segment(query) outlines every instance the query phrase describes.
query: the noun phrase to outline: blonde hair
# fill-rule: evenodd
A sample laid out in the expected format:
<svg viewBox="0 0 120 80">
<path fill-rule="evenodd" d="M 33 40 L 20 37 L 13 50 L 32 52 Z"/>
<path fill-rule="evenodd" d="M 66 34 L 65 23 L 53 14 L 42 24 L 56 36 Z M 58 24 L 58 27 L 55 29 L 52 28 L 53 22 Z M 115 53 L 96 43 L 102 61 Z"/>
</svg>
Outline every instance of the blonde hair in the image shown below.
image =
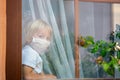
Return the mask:
<svg viewBox="0 0 120 80">
<path fill-rule="evenodd" d="M 30 21 L 28 25 L 24 27 L 24 31 L 25 33 L 24 32 L 25 40 L 24 45 L 27 44 L 29 44 L 31 42 L 33 35 L 37 32 L 38 32 L 39 29 L 43 28 L 47 30 L 48 30 L 48 33 L 49 31 L 51 38 L 52 36 L 52 30 L 51 26 L 42 20 L 37 20 L 32 22 L 31 23 Z"/>
</svg>

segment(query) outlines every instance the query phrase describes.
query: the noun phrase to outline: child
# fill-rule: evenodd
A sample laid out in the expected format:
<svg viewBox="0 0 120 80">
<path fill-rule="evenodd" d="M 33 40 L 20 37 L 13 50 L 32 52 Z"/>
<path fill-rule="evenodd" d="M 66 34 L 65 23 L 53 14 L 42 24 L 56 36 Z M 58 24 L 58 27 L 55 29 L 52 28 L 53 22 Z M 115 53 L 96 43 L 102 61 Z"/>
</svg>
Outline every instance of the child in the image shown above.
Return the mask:
<svg viewBox="0 0 120 80">
<path fill-rule="evenodd" d="M 43 63 L 41 57 L 40 58 L 39 54 L 42 55 L 47 49 L 50 44 L 51 37 L 52 33 L 52 29 L 51 28 L 48 24 L 41 20 L 37 20 L 33 22 L 28 24 L 28 26 L 25 26 L 25 45 L 22 50 L 22 62 L 23 78 L 26 80 L 27 78 L 27 80 L 31 79 L 29 80 L 44 79 L 54 79 L 57 78 L 53 75 L 49 74 L 44 74 L 43 71 Z"/>
</svg>

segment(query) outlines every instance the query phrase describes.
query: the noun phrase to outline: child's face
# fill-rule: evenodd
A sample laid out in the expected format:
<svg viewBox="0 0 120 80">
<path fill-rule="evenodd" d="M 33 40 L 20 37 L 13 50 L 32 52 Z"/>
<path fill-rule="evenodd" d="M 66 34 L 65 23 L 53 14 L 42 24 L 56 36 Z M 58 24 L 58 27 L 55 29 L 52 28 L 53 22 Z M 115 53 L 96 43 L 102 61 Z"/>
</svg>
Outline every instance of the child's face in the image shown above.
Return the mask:
<svg viewBox="0 0 120 80">
<path fill-rule="evenodd" d="M 33 36 L 33 37 L 38 38 L 45 39 L 49 41 L 50 41 L 51 37 L 50 31 L 49 31 L 46 29 L 44 28 L 42 28 L 37 31 L 39 32 L 36 32 Z"/>
<path fill-rule="evenodd" d="M 44 28 L 39 29 L 32 37 L 33 37 L 31 44 L 30 44 L 33 48 L 34 49 L 39 53 L 40 53 L 40 54 L 45 52 L 48 48 L 50 44 L 50 38 L 51 36 L 50 31 Z"/>
</svg>

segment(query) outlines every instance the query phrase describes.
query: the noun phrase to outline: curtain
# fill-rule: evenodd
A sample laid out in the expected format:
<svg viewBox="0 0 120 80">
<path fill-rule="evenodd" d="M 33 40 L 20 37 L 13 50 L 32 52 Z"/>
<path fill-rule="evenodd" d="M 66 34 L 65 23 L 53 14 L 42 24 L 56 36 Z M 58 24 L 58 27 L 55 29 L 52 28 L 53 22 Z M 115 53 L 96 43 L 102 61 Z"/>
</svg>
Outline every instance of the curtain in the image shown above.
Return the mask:
<svg viewBox="0 0 120 80">
<path fill-rule="evenodd" d="M 45 21 L 49 24 L 50 24 L 53 30 L 53 39 L 50 47 L 48 52 L 44 55 L 41 56 L 43 60 L 44 73 L 45 72 L 47 74 L 53 74 L 57 76 L 57 78 L 74 78 L 75 74 L 74 52 L 73 48 L 74 40 L 73 35 L 74 35 L 70 30 L 67 23 L 65 10 L 64 5 L 64 1 L 62 0 L 23 0 L 23 4 L 22 15 L 23 19 L 22 22 L 24 28 L 27 23 L 28 22 L 32 20 L 41 19 Z M 22 40 L 24 45 L 24 29 L 23 31 L 23 38 Z M 54 3 L 54 5 L 51 4 Z"/>
<path fill-rule="evenodd" d="M 95 39 L 95 41 L 100 40 L 102 40 L 109 41 L 108 36 L 110 33 L 112 28 L 112 24 L 111 19 L 112 21 L 111 14 L 111 4 L 107 3 L 102 3 L 86 2 L 81 2 L 79 3 L 80 7 L 80 26 L 79 30 L 81 35 L 84 36 L 85 36 L 89 35 L 94 37 Z M 84 48 L 80 48 L 81 62 L 81 68 L 83 72 L 83 75 L 79 75 L 83 78 L 111 78 L 111 76 L 110 76 L 104 72 L 102 68 L 95 63 L 95 61 L 96 55 L 94 55 L 90 53 L 85 49 Z"/>
</svg>

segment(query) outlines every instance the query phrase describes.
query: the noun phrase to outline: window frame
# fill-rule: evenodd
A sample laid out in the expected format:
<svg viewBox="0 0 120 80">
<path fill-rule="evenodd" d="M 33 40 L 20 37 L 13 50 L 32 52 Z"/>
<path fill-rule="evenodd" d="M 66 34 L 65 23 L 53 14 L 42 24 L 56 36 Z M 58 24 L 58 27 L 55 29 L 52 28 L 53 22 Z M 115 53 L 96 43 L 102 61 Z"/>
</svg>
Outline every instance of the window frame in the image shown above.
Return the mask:
<svg viewBox="0 0 120 80">
<path fill-rule="evenodd" d="M 7 21 L 6 25 L 7 29 L 6 28 L 7 33 L 5 34 L 7 34 L 6 45 L 6 80 L 21 80 L 21 70 L 22 72 L 21 68 L 22 54 L 21 56 L 22 52 L 22 0 L 7 0 L 6 5 L 7 3 L 6 7 L 7 18 L 6 23 Z M 77 4 L 81 1 L 92 2 L 103 2 L 116 3 L 120 3 L 120 0 L 74 0 L 74 5 L 75 21 L 75 30 L 74 28 L 75 32 L 75 41 L 74 45 L 75 49 L 75 76 L 76 78 L 80 78 L 79 75 L 80 75 L 79 70 L 80 72 L 79 65 L 80 67 L 79 62 L 80 57 L 78 42 L 79 31 L 78 31 L 80 26 L 79 25 L 79 18 L 78 20 L 79 14 L 79 6 L 78 8 L 79 4 Z"/>
</svg>

